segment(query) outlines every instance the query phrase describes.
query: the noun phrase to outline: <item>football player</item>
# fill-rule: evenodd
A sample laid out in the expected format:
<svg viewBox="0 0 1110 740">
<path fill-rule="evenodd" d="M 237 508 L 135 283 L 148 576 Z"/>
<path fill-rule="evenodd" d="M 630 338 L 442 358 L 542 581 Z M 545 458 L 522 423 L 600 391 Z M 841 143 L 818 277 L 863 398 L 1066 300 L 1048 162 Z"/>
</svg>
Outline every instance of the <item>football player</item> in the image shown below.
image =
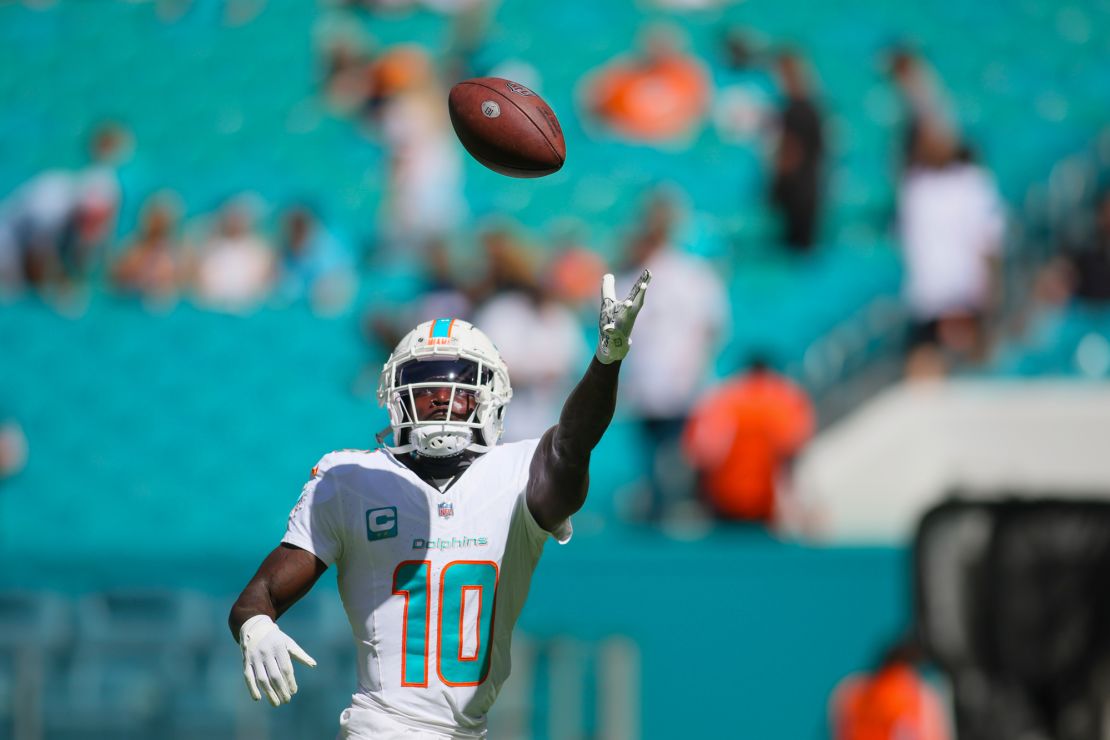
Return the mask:
<svg viewBox="0 0 1110 740">
<path fill-rule="evenodd" d="M 340 719 L 340 738 L 485 738 L 487 713 L 509 672 L 510 637 L 548 535 L 565 544 L 571 537 L 570 516 L 582 506 L 587 495 L 590 455 L 611 421 L 616 401 L 618 372 L 651 275 L 645 269 L 624 301 L 616 300 L 613 275 L 603 277 L 598 347 L 585 375 L 565 401 L 558 423 L 537 440 L 498 445 L 511 389 L 508 371 L 488 337 L 464 320 L 441 319 L 420 325 L 400 342 L 384 366 L 378 396 L 389 411 L 393 445 L 370 451 L 337 451 L 322 457 L 293 510 L 282 543 L 270 553 L 231 609 L 229 624 L 242 649 L 246 684 L 255 701 L 263 695 L 275 706 L 288 702 L 297 691 L 292 659 L 312 667 L 316 662 L 274 623 L 334 563 L 338 568 L 338 585 L 358 649 L 358 689 Z"/>
</svg>

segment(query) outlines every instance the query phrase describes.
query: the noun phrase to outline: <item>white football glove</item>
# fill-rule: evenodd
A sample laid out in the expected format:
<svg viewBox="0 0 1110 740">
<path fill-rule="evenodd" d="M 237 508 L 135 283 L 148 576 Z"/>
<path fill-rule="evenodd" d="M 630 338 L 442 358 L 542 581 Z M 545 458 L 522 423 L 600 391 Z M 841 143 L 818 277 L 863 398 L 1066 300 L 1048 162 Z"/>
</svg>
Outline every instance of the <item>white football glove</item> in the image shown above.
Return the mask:
<svg viewBox="0 0 1110 740">
<path fill-rule="evenodd" d="M 272 619 L 265 615 L 256 615 L 245 622 L 240 629 L 240 640 L 244 661 L 244 677 L 252 698 L 257 701 L 261 698 L 260 686 L 273 706 L 289 702 L 298 689 L 292 664 L 291 657 L 310 667 L 316 667 L 316 661 L 310 656 L 291 638 L 282 632 Z"/>
<path fill-rule="evenodd" d="M 615 280 L 612 274 L 605 274 L 602 281 L 602 302 L 599 320 L 599 339 L 596 355 L 597 359 L 605 365 L 622 359 L 628 354 L 630 343 L 630 335 L 637 316 L 642 307 L 647 286 L 651 279 L 651 274 L 648 269 L 644 269 L 624 301 L 617 301 L 615 293 Z"/>
</svg>

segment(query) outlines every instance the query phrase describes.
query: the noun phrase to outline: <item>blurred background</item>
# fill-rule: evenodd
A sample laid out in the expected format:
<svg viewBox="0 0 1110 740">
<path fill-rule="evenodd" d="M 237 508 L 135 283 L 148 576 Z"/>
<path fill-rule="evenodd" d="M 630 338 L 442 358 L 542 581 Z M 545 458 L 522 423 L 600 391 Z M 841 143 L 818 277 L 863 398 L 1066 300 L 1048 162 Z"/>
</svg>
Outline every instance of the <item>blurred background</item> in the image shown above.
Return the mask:
<svg viewBox="0 0 1110 740">
<path fill-rule="evenodd" d="M 549 426 L 593 351 L 600 274 L 616 271 L 621 292 L 644 265 L 656 274 L 623 376 L 619 414 L 593 459 L 591 492 L 569 547 L 548 546 L 514 640 L 514 671 L 491 717 L 492 738 L 1110 738 L 1107 701 L 1110 373 L 1110 4 L 1104 0 L 984 2 L 633 0 L 330 0 L 0 1 L 0 738 L 330 738 L 355 686 L 352 645 L 331 572 L 282 622 L 320 666 L 299 672 L 300 694 L 282 709 L 249 702 L 226 616 L 234 597 L 275 544 L 312 465 L 329 449 L 370 447 L 389 419 L 376 405 L 377 374 L 394 342 L 418 322 L 446 315 L 470 318 L 500 347 L 515 385 L 505 438 L 530 438 Z M 560 117 L 567 140 L 567 166 L 542 180 L 510 180 L 483 169 L 458 146 L 446 115 L 446 90 L 461 78 L 502 75 L 539 91 Z"/>
</svg>

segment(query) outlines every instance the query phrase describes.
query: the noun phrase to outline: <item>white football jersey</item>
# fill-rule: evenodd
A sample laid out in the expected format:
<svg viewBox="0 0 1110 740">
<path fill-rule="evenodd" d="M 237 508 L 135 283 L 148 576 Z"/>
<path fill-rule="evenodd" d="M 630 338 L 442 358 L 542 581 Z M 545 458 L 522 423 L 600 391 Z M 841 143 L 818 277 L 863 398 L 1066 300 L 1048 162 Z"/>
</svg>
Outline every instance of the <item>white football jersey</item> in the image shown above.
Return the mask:
<svg viewBox="0 0 1110 740">
<path fill-rule="evenodd" d="M 548 533 L 537 524 L 524 500 L 530 465 L 538 439 L 497 446 L 479 457 L 444 493 L 429 485 L 387 451 L 343 451 L 327 454 L 318 464 L 290 516 L 284 542 L 309 551 L 326 564 L 337 563 L 339 591 L 353 631 L 358 653 L 359 688 L 352 705 L 364 709 L 378 709 L 415 727 L 446 733 L 462 731 L 482 735 L 487 713 L 510 669 L 510 634 L 522 608 Z M 569 540 L 572 528 L 567 520 L 553 536 L 561 543 Z"/>
</svg>

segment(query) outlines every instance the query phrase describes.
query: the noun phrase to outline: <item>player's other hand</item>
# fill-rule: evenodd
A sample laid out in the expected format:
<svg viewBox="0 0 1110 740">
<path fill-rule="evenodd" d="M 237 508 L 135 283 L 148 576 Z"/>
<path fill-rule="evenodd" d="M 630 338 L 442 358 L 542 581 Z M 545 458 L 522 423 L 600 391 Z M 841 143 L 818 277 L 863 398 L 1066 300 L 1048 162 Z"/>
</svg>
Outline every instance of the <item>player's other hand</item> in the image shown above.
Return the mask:
<svg viewBox="0 0 1110 740">
<path fill-rule="evenodd" d="M 293 658 L 310 667 L 315 667 L 316 661 L 310 656 L 291 638 L 282 632 L 273 620 L 265 615 L 257 615 L 246 621 L 240 629 L 240 640 L 244 661 L 244 677 L 252 698 L 257 701 L 263 692 L 275 707 L 290 701 L 298 689 L 291 660 Z"/>
<path fill-rule="evenodd" d="M 605 365 L 622 359 L 628 354 L 630 343 L 630 335 L 637 316 L 642 307 L 647 286 L 651 279 L 651 271 L 644 269 L 631 289 L 626 299 L 617 301 L 615 291 L 615 280 L 612 274 L 605 274 L 602 281 L 602 301 L 599 322 L 599 339 L 596 355 L 597 359 Z"/>
</svg>

